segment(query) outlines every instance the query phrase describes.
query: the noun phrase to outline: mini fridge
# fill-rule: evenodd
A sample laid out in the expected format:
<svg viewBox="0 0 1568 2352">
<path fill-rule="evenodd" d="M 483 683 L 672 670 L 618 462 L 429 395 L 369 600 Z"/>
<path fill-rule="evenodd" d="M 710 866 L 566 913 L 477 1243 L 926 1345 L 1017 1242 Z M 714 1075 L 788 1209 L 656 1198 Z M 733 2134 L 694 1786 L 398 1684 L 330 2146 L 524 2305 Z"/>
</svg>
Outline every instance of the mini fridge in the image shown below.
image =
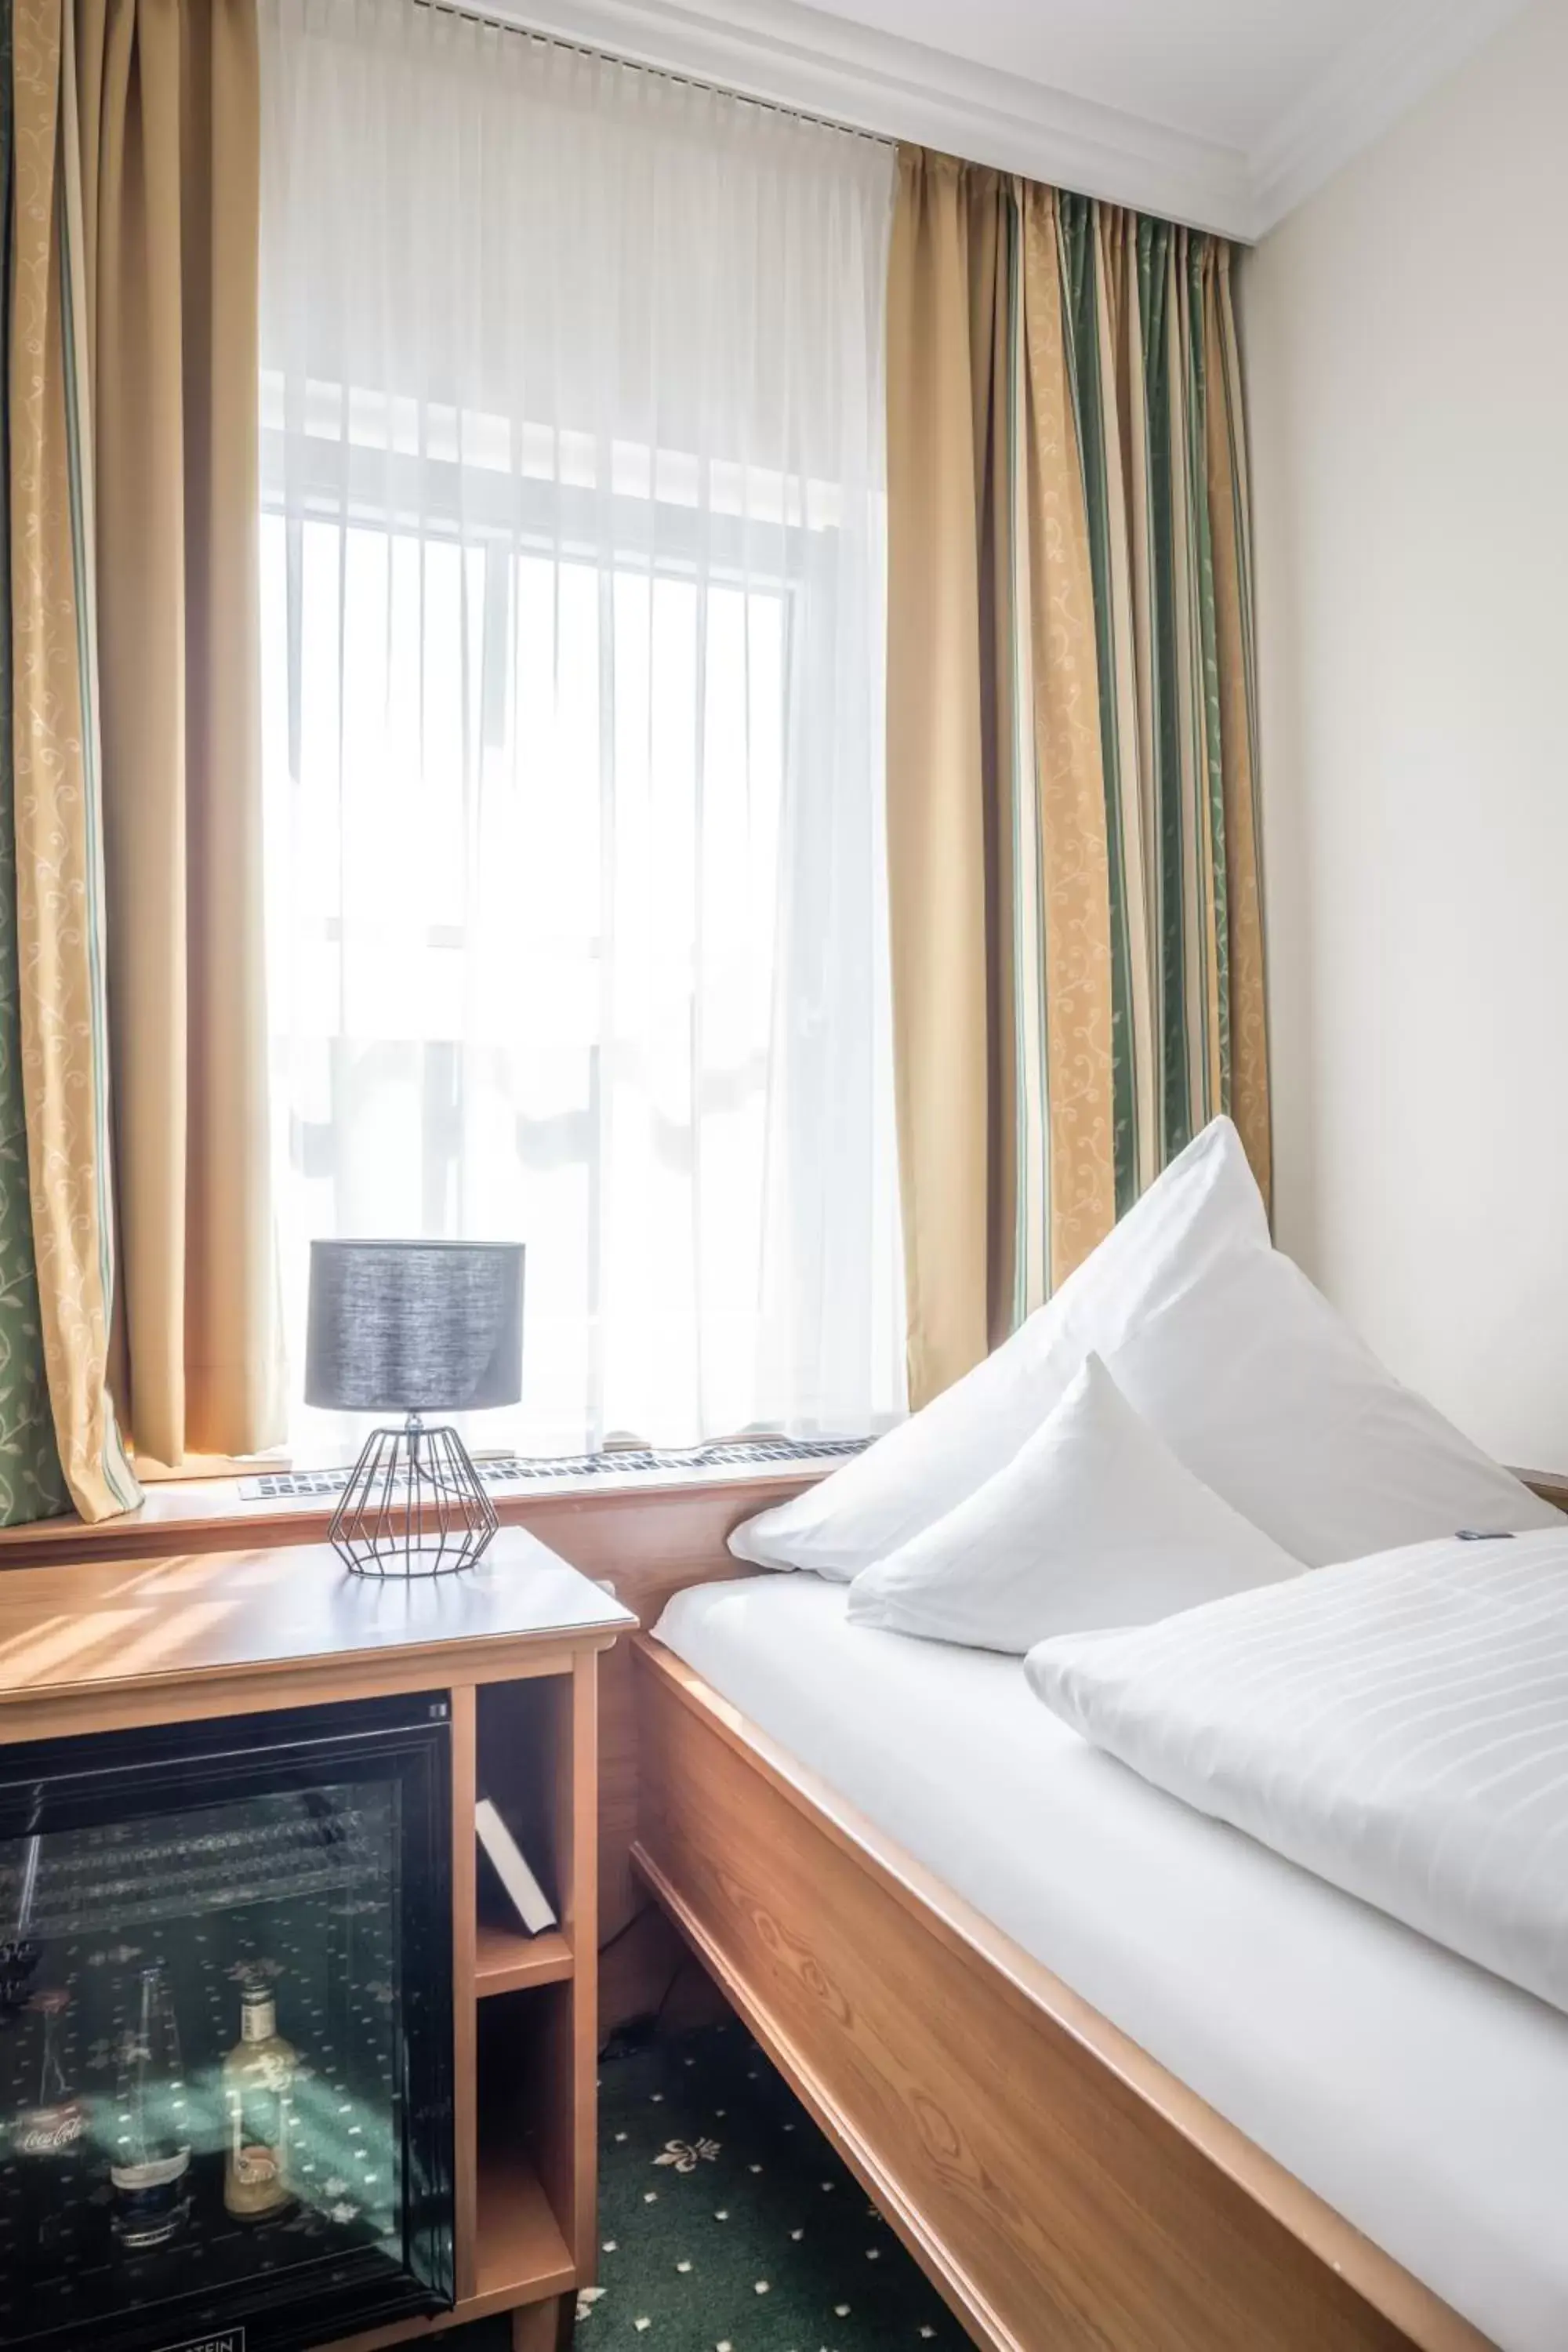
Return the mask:
<svg viewBox="0 0 1568 2352">
<path fill-rule="evenodd" d="M 0 1748 L 0 2347 L 5 2352 L 289 2352 L 450 2307 L 453 2298 L 451 1812 L 448 1704 L 443 1693 Z"/>
</svg>

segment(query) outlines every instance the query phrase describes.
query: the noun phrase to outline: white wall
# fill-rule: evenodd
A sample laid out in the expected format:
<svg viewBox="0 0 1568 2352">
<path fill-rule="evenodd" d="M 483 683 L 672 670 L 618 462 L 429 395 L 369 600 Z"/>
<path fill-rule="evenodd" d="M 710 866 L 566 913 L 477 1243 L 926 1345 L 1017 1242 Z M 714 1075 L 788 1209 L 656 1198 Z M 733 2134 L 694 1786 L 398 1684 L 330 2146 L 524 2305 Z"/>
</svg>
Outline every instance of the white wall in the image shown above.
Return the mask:
<svg viewBox="0 0 1568 2352">
<path fill-rule="evenodd" d="M 1394 1368 L 1506 1460 L 1568 1469 L 1568 0 L 1539 0 L 1452 80 L 1274 233 L 1243 266 L 1243 328 L 1250 380 L 1258 544 L 1265 831 L 1279 1237 Z"/>
</svg>

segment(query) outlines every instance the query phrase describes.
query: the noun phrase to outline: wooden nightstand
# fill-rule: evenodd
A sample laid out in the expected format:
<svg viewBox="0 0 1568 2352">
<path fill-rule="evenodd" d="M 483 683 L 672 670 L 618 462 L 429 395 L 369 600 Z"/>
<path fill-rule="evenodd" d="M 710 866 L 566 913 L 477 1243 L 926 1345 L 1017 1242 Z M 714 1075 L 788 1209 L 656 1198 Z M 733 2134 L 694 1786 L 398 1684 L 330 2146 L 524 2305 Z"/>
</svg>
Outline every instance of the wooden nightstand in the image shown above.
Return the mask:
<svg viewBox="0 0 1568 2352">
<path fill-rule="evenodd" d="M 506 1528 L 477 1570 L 435 1580 L 382 1583 L 348 1575 L 326 1546 L 47 1567 L 0 1576 L 0 1746 L 421 1693 L 446 1696 L 450 1708 L 454 2173 L 456 2308 L 436 2319 L 405 2319 L 340 2340 L 340 2352 L 419 2340 L 471 2319 L 510 2311 L 518 2352 L 546 2352 L 594 2270 L 595 2192 L 597 1659 L 635 1618 L 521 1528 Z M 492 1795 L 555 1902 L 561 1927 L 533 1939 L 479 1906 L 474 1813 L 477 1791 Z"/>
</svg>

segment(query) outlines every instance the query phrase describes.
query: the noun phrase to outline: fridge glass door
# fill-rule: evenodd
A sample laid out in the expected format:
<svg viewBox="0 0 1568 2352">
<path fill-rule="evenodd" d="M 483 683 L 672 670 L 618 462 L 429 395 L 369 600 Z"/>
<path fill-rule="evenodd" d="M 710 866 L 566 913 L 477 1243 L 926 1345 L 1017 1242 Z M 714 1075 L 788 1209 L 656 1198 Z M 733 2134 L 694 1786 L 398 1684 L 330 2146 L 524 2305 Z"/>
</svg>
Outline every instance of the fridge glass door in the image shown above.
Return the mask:
<svg viewBox="0 0 1568 2352">
<path fill-rule="evenodd" d="M 427 1697 L 0 1751 L 0 2347 L 141 2352 L 243 2326 L 247 2352 L 314 2343 L 451 2301 L 449 1789 L 445 1698 Z"/>
</svg>

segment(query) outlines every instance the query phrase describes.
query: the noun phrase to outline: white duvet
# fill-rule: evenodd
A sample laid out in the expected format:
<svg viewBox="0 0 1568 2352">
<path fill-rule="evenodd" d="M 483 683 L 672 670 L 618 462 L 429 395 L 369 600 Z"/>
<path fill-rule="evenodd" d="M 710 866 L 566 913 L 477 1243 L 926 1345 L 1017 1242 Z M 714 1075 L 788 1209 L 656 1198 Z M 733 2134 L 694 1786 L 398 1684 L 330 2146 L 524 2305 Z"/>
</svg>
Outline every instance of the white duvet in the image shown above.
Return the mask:
<svg viewBox="0 0 1568 2352">
<path fill-rule="evenodd" d="M 1070 1727 L 1160 1787 L 1563 2010 L 1568 2011 L 1568 1528 L 1482 1542 L 1447 1538 L 1328 1569 L 1228 1598 L 1136 1630 L 1053 1637 L 1030 1652 L 1026 1669 L 1036 1693 Z"/>
</svg>

